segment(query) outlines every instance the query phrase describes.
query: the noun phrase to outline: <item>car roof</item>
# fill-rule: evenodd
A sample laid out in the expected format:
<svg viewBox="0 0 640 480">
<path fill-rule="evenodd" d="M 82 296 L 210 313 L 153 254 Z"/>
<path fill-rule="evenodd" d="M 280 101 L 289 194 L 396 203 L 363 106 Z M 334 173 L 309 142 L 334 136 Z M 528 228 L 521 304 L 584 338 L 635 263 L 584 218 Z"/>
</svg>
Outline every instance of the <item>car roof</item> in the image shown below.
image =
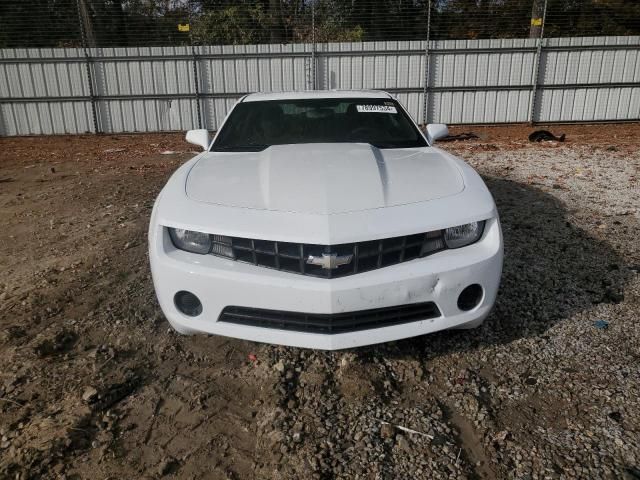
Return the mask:
<svg viewBox="0 0 640 480">
<path fill-rule="evenodd" d="M 377 90 L 322 90 L 320 91 L 308 91 L 261 93 L 253 93 L 246 96 L 242 101 L 247 102 L 259 101 L 282 100 L 320 99 L 345 98 L 375 98 L 386 99 L 391 98 L 390 94 L 386 92 Z"/>
</svg>

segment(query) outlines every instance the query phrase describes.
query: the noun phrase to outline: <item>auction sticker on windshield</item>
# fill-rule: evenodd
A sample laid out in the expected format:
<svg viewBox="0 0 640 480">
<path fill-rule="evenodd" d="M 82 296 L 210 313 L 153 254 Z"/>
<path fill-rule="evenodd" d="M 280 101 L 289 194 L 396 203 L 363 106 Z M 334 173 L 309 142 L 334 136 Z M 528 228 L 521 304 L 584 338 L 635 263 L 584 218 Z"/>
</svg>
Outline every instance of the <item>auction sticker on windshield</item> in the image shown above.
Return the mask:
<svg viewBox="0 0 640 480">
<path fill-rule="evenodd" d="M 381 105 L 357 105 L 357 111 L 360 113 L 388 113 L 397 114 L 397 110 L 395 106 Z"/>
</svg>

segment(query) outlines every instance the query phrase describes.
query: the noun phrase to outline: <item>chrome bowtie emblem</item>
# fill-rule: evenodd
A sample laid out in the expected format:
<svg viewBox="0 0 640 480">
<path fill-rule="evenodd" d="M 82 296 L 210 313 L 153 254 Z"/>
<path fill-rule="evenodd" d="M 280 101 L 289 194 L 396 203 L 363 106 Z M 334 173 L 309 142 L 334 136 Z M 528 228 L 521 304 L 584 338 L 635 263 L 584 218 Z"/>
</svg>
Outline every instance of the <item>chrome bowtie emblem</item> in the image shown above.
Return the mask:
<svg viewBox="0 0 640 480">
<path fill-rule="evenodd" d="M 323 253 L 321 257 L 317 256 L 309 255 L 306 261 L 307 264 L 320 266 L 324 269 L 335 269 L 342 265 L 348 264 L 352 261 L 353 257 L 351 254 L 347 255 L 327 254 Z"/>
</svg>

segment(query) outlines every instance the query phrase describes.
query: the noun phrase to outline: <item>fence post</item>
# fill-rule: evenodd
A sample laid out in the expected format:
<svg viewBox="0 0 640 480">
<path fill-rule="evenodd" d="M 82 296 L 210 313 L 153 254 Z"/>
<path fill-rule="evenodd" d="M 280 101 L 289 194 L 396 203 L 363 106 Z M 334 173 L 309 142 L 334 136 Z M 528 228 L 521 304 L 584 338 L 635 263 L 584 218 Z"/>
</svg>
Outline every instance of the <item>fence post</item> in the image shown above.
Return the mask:
<svg viewBox="0 0 640 480">
<path fill-rule="evenodd" d="M 312 0 L 311 4 L 312 14 L 312 40 L 311 63 L 311 84 L 312 90 L 316 90 L 317 86 L 316 75 L 317 77 L 316 68 L 316 64 L 317 60 L 316 55 L 316 48 L 315 25 L 315 1 Z"/>
<path fill-rule="evenodd" d="M 544 31 L 547 9 L 547 4 L 548 0 L 544 0 L 542 15 L 542 18 L 531 18 L 532 26 L 539 26 L 537 25 L 533 25 L 534 22 L 540 22 L 540 26 L 539 35 L 536 41 L 537 42 L 533 70 L 533 77 L 529 117 L 529 123 L 533 125 L 535 121 L 535 110 L 538 91 L 538 85 L 540 69 L 540 61 L 542 50 L 542 44 L 544 37 Z"/>
<path fill-rule="evenodd" d="M 427 29 L 426 42 L 424 62 L 425 62 L 424 72 L 423 89 L 423 109 L 422 122 L 426 127 L 428 120 L 427 110 L 428 106 L 428 93 L 429 87 L 428 87 L 430 71 L 429 73 L 429 46 L 430 38 L 431 16 L 431 0 L 429 0 L 428 3 Z"/>
<path fill-rule="evenodd" d="M 189 29 L 189 40 L 191 51 L 193 65 L 194 85 L 194 89 L 196 104 L 197 120 L 199 129 L 203 128 L 201 108 L 200 100 L 201 100 L 200 94 L 199 77 L 198 65 L 199 63 L 197 52 L 193 41 L 192 28 L 192 1 L 189 0 L 188 5 L 189 13 L 188 11 Z"/>
<path fill-rule="evenodd" d="M 81 37 L 85 59 L 85 68 L 88 85 L 91 106 L 94 131 L 95 134 L 102 133 L 99 129 L 98 122 L 96 98 L 92 73 L 91 68 L 92 61 L 87 44 L 87 38 L 85 28 L 85 20 L 89 22 L 88 12 L 85 4 L 81 4 L 81 0 L 76 0 Z"/>
<path fill-rule="evenodd" d="M 203 128 L 202 116 L 201 109 L 200 100 L 201 100 L 199 84 L 199 79 L 198 64 L 199 62 L 195 47 L 192 43 L 191 48 L 193 66 L 194 84 L 194 91 L 195 95 L 197 116 L 198 128 Z"/>
</svg>

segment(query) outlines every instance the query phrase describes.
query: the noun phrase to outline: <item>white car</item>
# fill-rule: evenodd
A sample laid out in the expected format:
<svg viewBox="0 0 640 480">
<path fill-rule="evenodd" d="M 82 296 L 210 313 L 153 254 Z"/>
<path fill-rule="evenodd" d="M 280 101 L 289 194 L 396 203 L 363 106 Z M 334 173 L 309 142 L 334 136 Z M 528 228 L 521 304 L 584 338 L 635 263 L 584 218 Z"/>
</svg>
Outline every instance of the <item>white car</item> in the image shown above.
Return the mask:
<svg viewBox="0 0 640 480">
<path fill-rule="evenodd" d="M 424 135 L 405 110 L 390 94 L 378 91 L 329 91 L 247 95 L 234 105 L 211 143 L 206 130 L 188 131 L 187 140 L 206 150 L 177 169 L 156 199 L 149 228 L 149 253 L 154 285 L 161 308 L 175 331 L 185 334 L 201 332 L 285 345 L 333 350 L 385 342 L 452 328 L 472 328 L 481 324 L 494 305 L 502 270 L 503 242 L 497 210 L 492 197 L 478 173 L 461 160 L 433 146 L 434 140 L 448 134 L 446 125 L 430 124 Z"/>
</svg>

